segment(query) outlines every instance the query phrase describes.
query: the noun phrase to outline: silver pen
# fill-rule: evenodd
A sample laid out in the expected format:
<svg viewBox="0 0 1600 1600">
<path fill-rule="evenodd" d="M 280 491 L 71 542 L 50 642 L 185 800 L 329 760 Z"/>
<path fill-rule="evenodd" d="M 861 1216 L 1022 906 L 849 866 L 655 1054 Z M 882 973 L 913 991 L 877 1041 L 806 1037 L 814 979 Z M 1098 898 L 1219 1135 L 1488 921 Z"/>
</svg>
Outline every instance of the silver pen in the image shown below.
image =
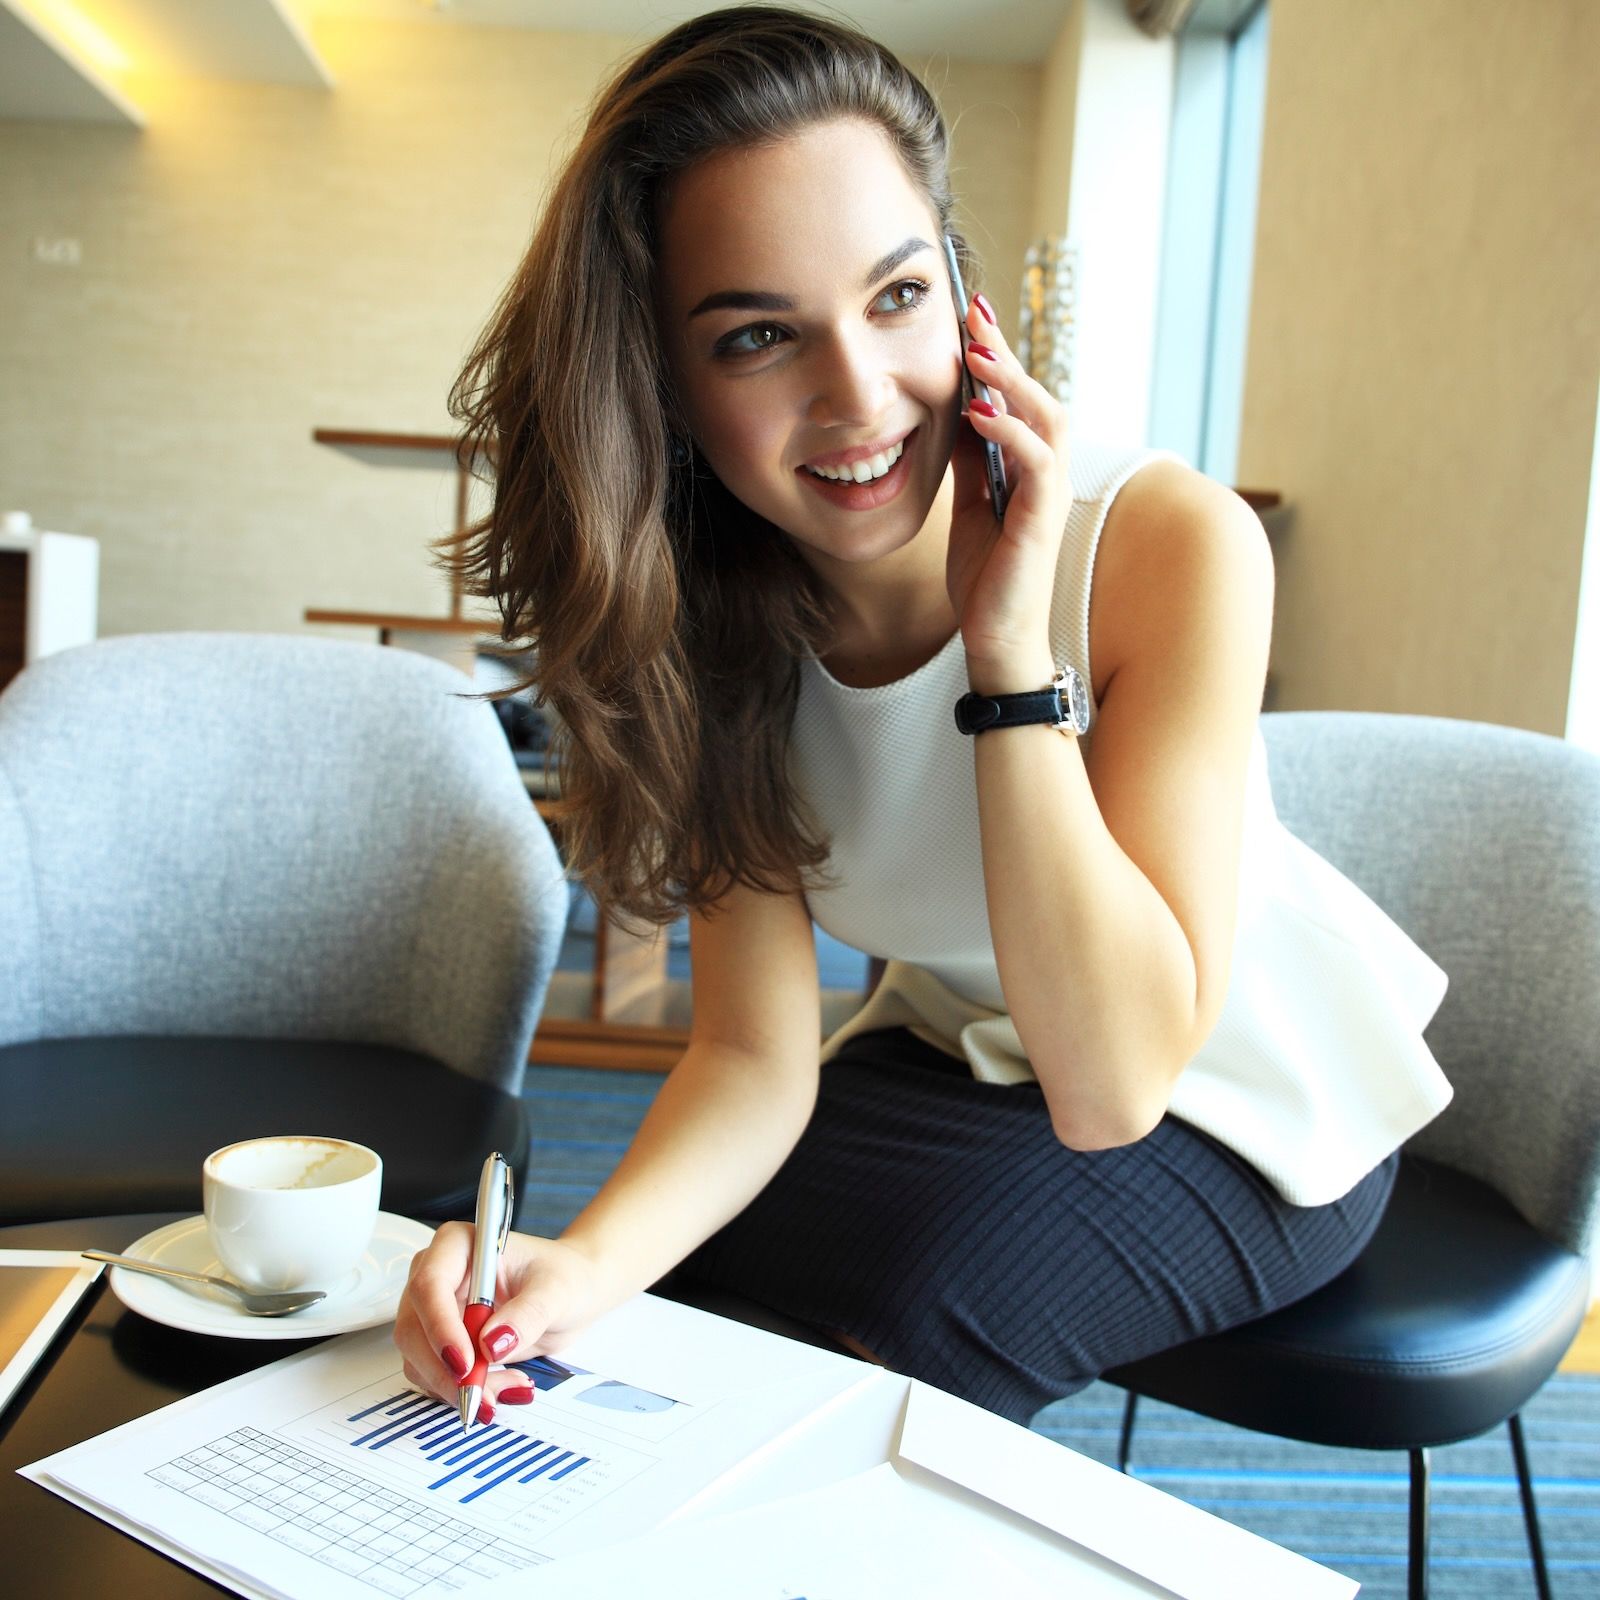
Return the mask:
<svg viewBox="0 0 1600 1600">
<path fill-rule="evenodd" d="M 474 1426 L 483 1398 L 489 1363 L 480 1346 L 480 1336 L 494 1308 L 499 1263 L 509 1233 L 514 1205 L 514 1194 L 511 1167 L 498 1152 L 489 1154 L 482 1168 L 476 1202 L 472 1259 L 463 1319 L 476 1361 L 460 1383 L 459 1414 L 464 1431 Z"/>
</svg>

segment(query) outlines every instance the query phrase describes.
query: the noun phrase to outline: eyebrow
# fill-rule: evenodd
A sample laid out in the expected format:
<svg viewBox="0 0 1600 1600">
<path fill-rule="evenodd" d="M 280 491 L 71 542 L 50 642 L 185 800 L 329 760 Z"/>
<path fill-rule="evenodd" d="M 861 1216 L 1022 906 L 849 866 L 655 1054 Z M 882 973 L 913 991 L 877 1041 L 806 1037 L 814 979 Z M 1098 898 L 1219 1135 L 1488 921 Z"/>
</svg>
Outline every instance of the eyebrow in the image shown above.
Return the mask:
<svg viewBox="0 0 1600 1600">
<path fill-rule="evenodd" d="M 790 312 L 796 310 L 796 303 L 791 297 L 766 291 L 729 289 L 715 292 L 705 297 L 687 314 L 686 321 L 711 311 L 727 309 L 774 312 Z M 912 257 L 933 247 L 927 240 L 910 236 L 873 265 L 862 281 L 863 291 L 871 288 Z"/>
</svg>

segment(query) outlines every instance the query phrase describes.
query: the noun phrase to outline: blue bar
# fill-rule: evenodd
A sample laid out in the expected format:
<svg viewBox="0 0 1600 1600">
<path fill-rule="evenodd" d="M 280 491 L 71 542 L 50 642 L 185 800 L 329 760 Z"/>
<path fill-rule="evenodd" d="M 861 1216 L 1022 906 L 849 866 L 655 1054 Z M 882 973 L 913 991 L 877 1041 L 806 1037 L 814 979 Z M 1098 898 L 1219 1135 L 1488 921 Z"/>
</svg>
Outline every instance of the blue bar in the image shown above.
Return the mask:
<svg viewBox="0 0 1600 1600">
<path fill-rule="evenodd" d="M 425 1401 L 394 1420 L 386 1422 L 351 1441 L 353 1447 L 367 1446 L 371 1449 L 381 1448 L 389 1442 L 430 1423 L 436 1417 L 435 1402 Z"/>
<path fill-rule="evenodd" d="M 519 1483 L 526 1483 L 545 1472 L 550 1468 L 558 1465 L 572 1455 L 573 1451 L 567 1450 L 550 1460 L 545 1462 L 519 1479 Z"/>
<path fill-rule="evenodd" d="M 442 1459 L 446 1465 L 454 1465 L 481 1457 L 485 1451 L 503 1441 L 508 1435 L 515 1436 L 514 1431 L 501 1426 L 492 1426 L 481 1429 L 467 1436 L 467 1441 L 464 1445 L 457 1441 L 457 1446 L 442 1453 Z M 429 1460 L 441 1459 L 441 1455 L 430 1455 Z"/>
<path fill-rule="evenodd" d="M 457 1419 L 451 1418 L 455 1423 L 454 1429 L 441 1432 L 427 1444 L 420 1447 L 430 1461 L 444 1460 L 453 1462 L 464 1445 L 470 1450 L 479 1442 L 494 1439 L 508 1430 L 498 1426 L 490 1426 L 486 1432 L 475 1433 L 462 1429 Z"/>
<path fill-rule="evenodd" d="M 360 1411 L 346 1419 L 352 1422 L 360 1420 L 383 1408 L 404 1399 L 415 1391 L 404 1390 Z"/>
<path fill-rule="evenodd" d="M 456 1467 L 452 1472 L 428 1485 L 430 1490 L 439 1489 L 456 1478 L 476 1470 L 475 1475 L 481 1477 L 497 1469 L 502 1463 L 495 1460 L 497 1456 L 503 1457 L 508 1450 L 515 1454 L 523 1454 L 524 1436 L 510 1435 L 497 1442 L 494 1448 Z"/>
<path fill-rule="evenodd" d="M 379 1442 L 370 1446 L 371 1450 L 379 1450 L 389 1442 L 389 1438 L 399 1438 L 419 1427 L 426 1427 L 434 1417 L 434 1409 L 429 1404 L 415 1407 L 410 1414 L 381 1422 L 369 1432 L 351 1440 L 352 1445 L 363 1445 L 374 1438 Z"/>
<path fill-rule="evenodd" d="M 519 1468 L 528 1466 L 531 1461 L 539 1459 L 539 1457 L 549 1455 L 559 1447 L 552 1444 L 547 1446 L 532 1457 L 526 1458 L 519 1464 Z M 545 1469 L 541 1467 L 519 1480 L 525 1483 Z M 546 1461 L 545 1466 L 552 1464 Z"/>
<path fill-rule="evenodd" d="M 469 1436 L 466 1430 L 461 1428 L 458 1419 L 452 1418 L 456 1428 L 442 1432 L 427 1444 L 419 1446 L 430 1461 L 437 1461 L 447 1456 L 453 1451 Z"/>
<path fill-rule="evenodd" d="M 500 1459 L 478 1467 L 474 1475 L 481 1478 L 509 1464 L 514 1459 L 521 1458 L 521 1464 L 525 1466 L 532 1452 L 545 1445 L 543 1439 L 532 1439 L 523 1434 L 520 1444 L 508 1455 L 502 1455 Z"/>
<path fill-rule="evenodd" d="M 521 1461 L 509 1466 L 497 1476 L 462 1498 L 460 1503 L 465 1505 L 517 1474 L 523 1466 L 527 1465 L 528 1458 L 524 1457 Z M 524 1483 L 544 1469 L 538 1468 L 518 1480 Z M 548 1454 L 555 1446 L 546 1446 L 542 1454 Z"/>
<path fill-rule="evenodd" d="M 461 1430 L 458 1413 L 448 1412 L 426 1428 L 419 1431 L 417 1437 L 419 1442 L 436 1440 L 452 1430 Z"/>
<path fill-rule="evenodd" d="M 549 1481 L 553 1482 L 558 1481 L 573 1472 L 588 1464 L 591 1458 L 581 1457 L 551 1476 Z"/>
</svg>

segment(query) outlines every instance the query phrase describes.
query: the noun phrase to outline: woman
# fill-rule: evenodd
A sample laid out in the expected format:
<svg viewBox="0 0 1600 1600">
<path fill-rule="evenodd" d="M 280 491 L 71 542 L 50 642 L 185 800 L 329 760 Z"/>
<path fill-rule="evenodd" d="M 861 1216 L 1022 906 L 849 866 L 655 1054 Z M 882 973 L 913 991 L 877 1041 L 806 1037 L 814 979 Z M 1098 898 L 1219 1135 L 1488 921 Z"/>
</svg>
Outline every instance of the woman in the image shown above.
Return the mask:
<svg viewBox="0 0 1600 1600">
<path fill-rule="evenodd" d="M 965 305 L 966 365 L 996 398 L 961 408 L 961 339 L 941 246 L 952 216 L 944 125 L 925 88 L 883 49 L 830 21 L 746 6 L 688 22 L 643 52 L 602 92 L 519 272 L 452 397 L 471 434 L 498 450 L 494 509 L 456 552 L 473 587 L 499 601 L 507 637 L 537 640 L 539 684 L 570 732 L 563 770 L 573 860 L 616 906 L 660 921 L 689 908 L 694 976 L 692 1038 L 611 1180 L 559 1240 L 513 1238 L 484 1350 L 502 1363 L 549 1350 L 675 1266 L 835 1332 L 853 1347 L 1021 1421 L 1112 1365 L 1264 1313 L 1312 1291 L 1356 1255 L 1383 1211 L 1398 1145 L 1449 1099 L 1420 1035 L 1444 979 L 1368 901 L 1276 824 L 1256 733 L 1272 610 L 1270 559 L 1259 523 L 1236 496 L 1167 455 L 1072 440 L 1061 406 L 1022 370 L 982 295 Z M 471 1230 L 453 1223 L 417 1258 L 395 1331 L 411 1383 L 450 1398 L 472 1355 L 460 1312 Z M 890 965 L 866 1010 L 821 1051 L 812 918 Z M 964 694 L 996 700 L 1023 720 L 962 733 L 951 713 Z M 999 445 L 1010 484 L 1002 521 L 985 490 L 984 442 Z M 533 1398 L 516 1370 L 493 1374 L 487 1408 Z"/>
</svg>

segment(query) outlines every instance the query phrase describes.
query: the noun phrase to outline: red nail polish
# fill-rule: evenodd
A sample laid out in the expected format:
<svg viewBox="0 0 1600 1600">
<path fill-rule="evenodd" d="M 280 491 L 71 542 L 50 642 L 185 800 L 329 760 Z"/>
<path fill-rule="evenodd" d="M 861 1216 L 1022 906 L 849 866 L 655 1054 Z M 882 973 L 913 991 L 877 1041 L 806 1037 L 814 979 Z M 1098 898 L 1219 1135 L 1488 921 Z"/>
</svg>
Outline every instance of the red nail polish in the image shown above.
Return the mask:
<svg viewBox="0 0 1600 1600">
<path fill-rule="evenodd" d="M 980 291 L 973 297 L 981 313 L 991 325 L 998 325 L 997 318 L 990 304 Z"/>
<path fill-rule="evenodd" d="M 501 1325 L 485 1335 L 484 1348 L 491 1359 L 500 1360 L 516 1346 L 517 1338 L 516 1331 L 507 1325 Z"/>
<path fill-rule="evenodd" d="M 509 1405 L 525 1405 L 531 1403 L 536 1395 L 533 1387 L 514 1387 L 501 1390 L 496 1397 L 497 1403 Z"/>
<path fill-rule="evenodd" d="M 480 1403 L 477 1418 L 478 1423 L 484 1425 L 491 1423 L 494 1415 L 493 1406 L 486 1400 Z"/>
<path fill-rule="evenodd" d="M 969 409 L 978 412 L 988 418 L 998 417 L 1000 413 L 996 407 L 988 401 L 978 398 L 974 398 L 969 403 Z"/>
<path fill-rule="evenodd" d="M 470 1364 L 457 1348 L 452 1345 L 447 1345 L 441 1349 L 441 1358 L 457 1380 L 464 1378 L 470 1369 Z"/>
<path fill-rule="evenodd" d="M 995 361 L 999 359 L 995 352 L 985 346 L 974 341 L 969 343 L 969 351 L 986 360 Z"/>
</svg>

